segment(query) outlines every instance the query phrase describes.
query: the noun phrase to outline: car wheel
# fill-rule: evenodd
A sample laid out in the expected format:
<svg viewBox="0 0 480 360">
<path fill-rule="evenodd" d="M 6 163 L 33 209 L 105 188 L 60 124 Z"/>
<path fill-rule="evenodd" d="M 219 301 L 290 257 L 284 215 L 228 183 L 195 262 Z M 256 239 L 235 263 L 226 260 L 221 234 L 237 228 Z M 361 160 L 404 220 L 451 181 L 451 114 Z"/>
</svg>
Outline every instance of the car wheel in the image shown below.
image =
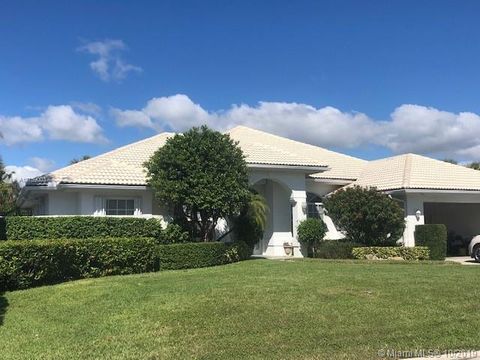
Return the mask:
<svg viewBox="0 0 480 360">
<path fill-rule="evenodd" d="M 473 256 L 476 262 L 480 262 L 480 245 L 476 245 L 473 250 Z"/>
</svg>

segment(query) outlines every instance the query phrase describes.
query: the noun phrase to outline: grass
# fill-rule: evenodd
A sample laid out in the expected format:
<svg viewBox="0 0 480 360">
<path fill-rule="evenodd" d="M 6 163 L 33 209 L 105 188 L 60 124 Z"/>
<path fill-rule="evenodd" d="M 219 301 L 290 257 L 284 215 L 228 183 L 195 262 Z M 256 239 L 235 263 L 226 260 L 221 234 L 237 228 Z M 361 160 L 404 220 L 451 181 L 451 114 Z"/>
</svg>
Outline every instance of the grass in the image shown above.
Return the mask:
<svg viewBox="0 0 480 360">
<path fill-rule="evenodd" d="M 0 297 L 0 315 L 5 312 L 0 331 L 0 358 L 5 359 L 232 359 L 251 358 L 266 359 L 375 359 L 379 349 L 409 350 L 414 349 L 471 349 L 480 347 L 480 324 L 477 320 L 480 309 L 479 267 L 431 263 L 399 263 L 307 260 L 293 261 L 252 260 L 220 267 L 85 280 L 8 293 Z"/>
</svg>

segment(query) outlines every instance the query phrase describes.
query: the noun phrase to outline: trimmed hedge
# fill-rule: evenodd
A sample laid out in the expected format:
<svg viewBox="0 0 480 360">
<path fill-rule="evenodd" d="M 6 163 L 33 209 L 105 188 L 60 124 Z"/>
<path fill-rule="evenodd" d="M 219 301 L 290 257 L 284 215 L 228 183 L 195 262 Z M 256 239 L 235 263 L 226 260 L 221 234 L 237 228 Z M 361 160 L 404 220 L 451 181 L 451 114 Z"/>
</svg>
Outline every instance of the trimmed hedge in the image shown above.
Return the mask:
<svg viewBox="0 0 480 360">
<path fill-rule="evenodd" d="M 352 242 L 343 240 L 323 240 L 316 248 L 314 257 L 318 258 L 329 259 L 353 259 L 353 255 L 352 252 L 353 248 L 362 246 L 364 245 Z"/>
<path fill-rule="evenodd" d="M 363 247 L 353 248 L 352 253 L 354 258 L 357 259 L 380 260 L 378 259 L 386 260 L 390 259 L 401 258 L 404 260 L 426 260 L 430 258 L 429 249 L 426 247 L 415 246 L 417 247 Z"/>
<path fill-rule="evenodd" d="M 445 225 L 441 224 L 428 224 L 424 225 L 417 225 L 415 229 L 415 244 L 428 247 L 430 251 L 430 259 L 435 260 L 443 260 L 446 258 L 447 250 L 447 230 Z"/>
<path fill-rule="evenodd" d="M 248 259 L 251 255 L 251 251 L 248 245 L 243 242 L 239 242 L 231 244 L 227 244 L 220 242 L 203 242 L 201 243 L 173 244 L 169 245 L 158 246 L 157 252 L 161 270 L 196 268 L 220 265 Z"/>
<path fill-rule="evenodd" d="M 106 238 L 104 239 L 72 239 L 9 241 L 0 242 L 0 291 L 7 290 L 21 289 L 83 278 L 140 273 L 162 270 L 204 267 L 225 264 L 247 259 L 251 254 L 250 248 L 244 243 L 225 244 L 221 243 L 194 243 L 163 245 L 158 245 L 156 239 L 150 238 Z"/>
<path fill-rule="evenodd" d="M 90 216 L 46 217 L 18 216 L 3 218 L 5 231 L 3 235 L 0 232 L 0 238 L 11 240 L 54 239 L 76 239 L 118 237 L 149 237 L 160 239 L 162 231 L 161 224 L 157 219 L 135 218 L 98 217 Z M 2 225 L 0 225 L 1 232 Z"/>
<path fill-rule="evenodd" d="M 22 289 L 35 286 L 57 283 L 62 281 L 83 278 L 136 273 L 155 271 L 159 269 L 156 253 L 156 240 L 149 238 L 106 238 L 108 239 L 58 240 L 5 241 L 0 243 L 0 290 Z"/>
<path fill-rule="evenodd" d="M 161 238 L 158 243 L 165 244 L 188 243 L 192 241 L 188 232 L 185 231 L 180 225 L 173 223 L 169 223 L 162 232 Z"/>
</svg>

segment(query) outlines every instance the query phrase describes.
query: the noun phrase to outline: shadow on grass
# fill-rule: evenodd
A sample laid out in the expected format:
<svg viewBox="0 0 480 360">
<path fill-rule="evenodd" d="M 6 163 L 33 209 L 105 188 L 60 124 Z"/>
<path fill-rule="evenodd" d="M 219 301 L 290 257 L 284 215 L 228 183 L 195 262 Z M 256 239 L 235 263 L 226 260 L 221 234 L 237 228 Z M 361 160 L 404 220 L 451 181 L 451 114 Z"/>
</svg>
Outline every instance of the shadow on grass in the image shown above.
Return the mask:
<svg viewBox="0 0 480 360">
<path fill-rule="evenodd" d="M 8 305 L 8 301 L 5 296 L 5 294 L 4 292 L 0 292 L 0 326 L 2 326 L 4 321 L 5 314 L 7 310 Z"/>
</svg>

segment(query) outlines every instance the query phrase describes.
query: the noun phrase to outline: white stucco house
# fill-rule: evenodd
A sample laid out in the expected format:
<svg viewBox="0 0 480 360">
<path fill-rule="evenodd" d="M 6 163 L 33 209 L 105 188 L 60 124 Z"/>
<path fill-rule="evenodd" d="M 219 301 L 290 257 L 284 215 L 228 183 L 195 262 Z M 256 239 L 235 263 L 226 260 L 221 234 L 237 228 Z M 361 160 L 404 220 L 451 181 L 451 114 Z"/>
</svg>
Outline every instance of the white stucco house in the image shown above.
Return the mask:
<svg viewBox="0 0 480 360">
<path fill-rule="evenodd" d="M 343 235 L 337 231 L 329 218 L 323 214 L 322 197 L 344 186 L 373 186 L 397 199 L 405 211 L 406 229 L 402 240 L 405 246 L 414 246 L 415 225 L 427 223 L 445 223 L 449 230 L 466 237 L 480 233 L 480 172 L 460 166 L 413 154 L 401 155 L 374 161 L 367 161 L 239 125 L 227 133 L 238 142 L 246 157 L 251 185 L 266 197 L 270 209 L 268 223 L 264 238 L 255 249 L 257 255 L 285 256 L 284 243 L 293 244 L 295 256 L 302 256 L 296 234 L 297 223 L 308 217 L 322 217 L 328 226 L 327 239 L 340 239 Z M 147 184 L 143 164 L 173 133 L 162 133 L 157 135 L 58 170 L 44 176 L 30 180 L 22 191 L 22 207 L 31 208 L 35 216 L 50 215 L 138 216 L 149 217 L 155 216 L 168 220 L 169 213 L 167 208 L 158 204 Z"/>
</svg>

